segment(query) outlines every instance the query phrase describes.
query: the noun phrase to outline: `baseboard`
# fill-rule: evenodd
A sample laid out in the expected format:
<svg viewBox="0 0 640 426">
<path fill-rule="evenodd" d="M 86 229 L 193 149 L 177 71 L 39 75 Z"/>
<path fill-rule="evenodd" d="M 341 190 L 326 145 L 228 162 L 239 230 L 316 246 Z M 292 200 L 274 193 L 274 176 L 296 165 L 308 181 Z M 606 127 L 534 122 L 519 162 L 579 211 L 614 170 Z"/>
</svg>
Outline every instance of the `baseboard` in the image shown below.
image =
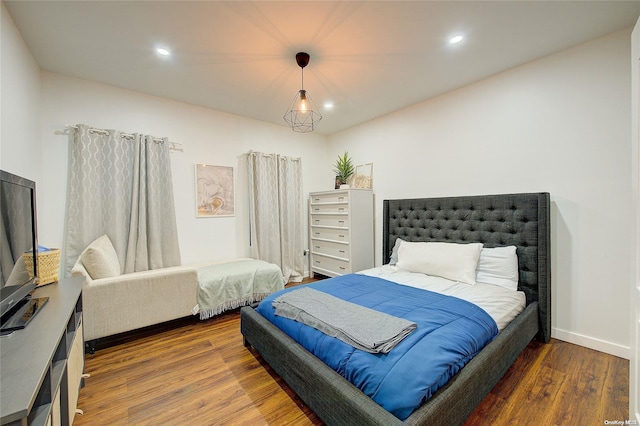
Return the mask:
<svg viewBox="0 0 640 426">
<path fill-rule="evenodd" d="M 582 346 L 619 357 L 626 359 L 630 359 L 630 347 L 620 345 L 588 336 L 555 328 L 552 328 L 551 337 L 574 344 Z"/>
<path fill-rule="evenodd" d="M 158 333 L 196 323 L 200 321 L 198 315 L 190 315 L 190 316 L 176 319 L 121 333 L 114 335 L 104 337 L 90 341 L 85 341 L 85 352 L 90 353 L 90 342 L 93 342 L 94 346 L 94 350 L 99 350 L 119 345 L 140 339 L 146 337 L 154 335 Z"/>
</svg>

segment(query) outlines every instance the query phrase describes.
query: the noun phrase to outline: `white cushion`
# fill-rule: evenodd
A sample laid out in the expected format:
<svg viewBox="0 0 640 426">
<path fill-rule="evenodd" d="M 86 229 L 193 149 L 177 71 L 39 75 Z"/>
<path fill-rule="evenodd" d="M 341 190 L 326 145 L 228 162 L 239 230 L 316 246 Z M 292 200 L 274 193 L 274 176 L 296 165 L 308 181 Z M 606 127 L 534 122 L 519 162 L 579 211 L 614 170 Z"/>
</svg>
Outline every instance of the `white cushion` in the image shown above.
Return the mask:
<svg viewBox="0 0 640 426">
<path fill-rule="evenodd" d="M 480 254 L 478 265 L 476 280 L 477 282 L 501 286 L 512 290 L 517 291 L 518 287 L 518 261 L 515 246 L 507 246 L 505 247 L 483 248 Z"/>
<path fill-rule="evenodd" d="M 97 279 L 115 277 L 121 274 L 120 264 L 114 248 L 110 240 L 107 235 L 103 235 L 94 241 L 84 250 L 80 256 L 82 263 L 92 279 Z"/>
<path fill-rule="evenodd" d="M 471 284 L 476 284 L 476 271 L 481 250 L 483 245 L 479 243 L 462 244 L 438 242 L 411 242 L 403 241 L 399 247 L 397 267 L 404 270 L 437 276 L 464 283 Z"/>
</svg>

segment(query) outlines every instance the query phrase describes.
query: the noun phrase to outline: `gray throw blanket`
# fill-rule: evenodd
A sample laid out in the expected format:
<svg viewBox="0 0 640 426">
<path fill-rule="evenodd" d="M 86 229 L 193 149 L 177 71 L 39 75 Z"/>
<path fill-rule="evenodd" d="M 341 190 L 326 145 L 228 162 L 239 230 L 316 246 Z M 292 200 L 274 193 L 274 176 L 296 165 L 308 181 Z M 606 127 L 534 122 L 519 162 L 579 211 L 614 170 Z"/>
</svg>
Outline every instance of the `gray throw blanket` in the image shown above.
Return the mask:
<svg viewBox="0 0 640 426">
<path fill-rule="evenodd" d="M 277 315 L 303 323 L 317 329 L 330 336 L 335 337 L 358 349 L 372 353 L 387 353 L 416 328 L 416 323 L 346 301 L 325 293 L 309 288 L 303 288 L 286 293 L 274 299 L 273 306 Z"/>
</svg>

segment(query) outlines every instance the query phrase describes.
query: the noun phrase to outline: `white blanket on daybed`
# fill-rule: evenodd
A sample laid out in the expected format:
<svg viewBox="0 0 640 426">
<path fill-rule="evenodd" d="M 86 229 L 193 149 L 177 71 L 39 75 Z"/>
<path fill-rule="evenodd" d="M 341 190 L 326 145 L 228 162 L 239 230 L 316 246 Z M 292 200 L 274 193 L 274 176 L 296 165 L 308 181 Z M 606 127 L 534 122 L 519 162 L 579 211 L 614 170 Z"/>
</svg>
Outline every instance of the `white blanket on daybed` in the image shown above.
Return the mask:
<svg viewBox="0 0 640 426">
<path fill-rule="evenodd" d="M 201 319 L 206 319 L 228 310 L 260 301 L 268 295 L 284 288 L 284 279 L 280 268 L 276 265 L 264 261 L 252 259 L 241 259 L 223 263 L 197 267 L 198 278 L 197 305 L 194 309 L 194 314 L 199 312 Z"/>
</svg>

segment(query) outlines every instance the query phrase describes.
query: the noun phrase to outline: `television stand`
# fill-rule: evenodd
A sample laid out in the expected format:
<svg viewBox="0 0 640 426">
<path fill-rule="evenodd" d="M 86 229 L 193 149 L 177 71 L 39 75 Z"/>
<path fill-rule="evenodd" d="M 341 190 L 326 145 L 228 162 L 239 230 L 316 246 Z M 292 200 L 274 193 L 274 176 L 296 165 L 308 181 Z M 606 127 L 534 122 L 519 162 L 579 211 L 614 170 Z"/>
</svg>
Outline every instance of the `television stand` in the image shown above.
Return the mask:
<svg viewBox="0 0 640 426">
<path fill-rule="evenodd" d="M 78 397 L 83 378 L 84 364 L 84 349 L 82 327 L 82 288 L 83 280 L 79 278 L 61 279 L 58 283 L 37 288 L 33 292 L 33 298 L 48 298 L 46 304 L 41 307 L 26 328 L 16 330 L 11 334 L 0 338 L 0 424 L 14 426 L 72 425 L 75 414 Z"/>
<path fill-rule="evenodd" d="M 49 297 L 41 297 L 35 298 L 30 295 L 22 300 L 2 317 L 0 324 L 0 336 L 6 336 L 18 330 L 24 329 L 40 310 L 48 301 Z"/>
</svg>

